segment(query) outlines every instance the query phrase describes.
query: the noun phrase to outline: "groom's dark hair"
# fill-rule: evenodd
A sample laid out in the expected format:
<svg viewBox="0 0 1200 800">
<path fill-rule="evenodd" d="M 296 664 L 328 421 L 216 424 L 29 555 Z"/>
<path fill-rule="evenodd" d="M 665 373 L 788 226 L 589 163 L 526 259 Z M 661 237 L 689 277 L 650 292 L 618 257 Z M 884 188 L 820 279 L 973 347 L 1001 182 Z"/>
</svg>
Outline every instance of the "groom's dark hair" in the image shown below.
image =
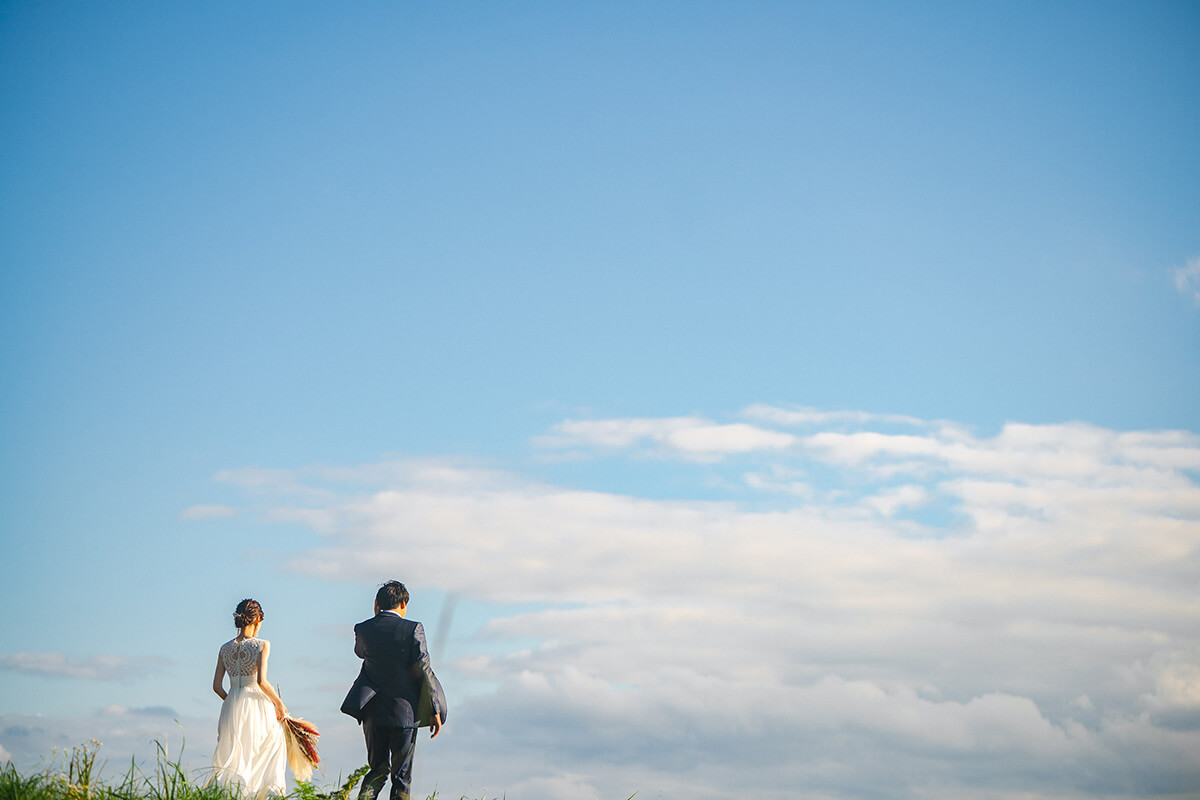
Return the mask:
<svg viewBox="0 0 1200 800">
<path fill-rule="evenodd" d="M 403 584 L 393 580 L 382 584 L 376 595 L 376 603 L 381 610 L 388 610 L 397 608 L 402 605 L 407 605 L 409 601 L 409 592 Z"/>
</svg>

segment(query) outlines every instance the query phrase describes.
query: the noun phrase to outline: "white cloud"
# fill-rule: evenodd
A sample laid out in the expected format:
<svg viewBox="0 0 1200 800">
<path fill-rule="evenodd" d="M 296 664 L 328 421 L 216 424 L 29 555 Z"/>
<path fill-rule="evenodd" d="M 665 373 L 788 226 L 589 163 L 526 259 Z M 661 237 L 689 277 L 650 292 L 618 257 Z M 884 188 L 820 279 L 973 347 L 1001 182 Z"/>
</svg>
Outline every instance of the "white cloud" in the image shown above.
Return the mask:
<svg viewBox="0 0 1200 800">
<path fill-rule="evenodd" d="M 781 492 L 802 498 L 810 499 L 814 497 L 816 493 L 814 486 L 806 480 L 808 474 L 801 470 L 791 469 L 777 465 L 773 465 L 766 470 L 758 472 L 747 472 L 742 477 L 744 484 L 753 489 L 774 492 Z"/>
<path fill-rule="evenodd" d="M 2 746 L 0 746 L 0 763 L 9 762 L 12 758 L 11 754 Z"/>
<path fill-rule="evenodd" d="M 98 715 L 108 717 L 142 716 L 177 717 L 178 713 L 172 708 L 165 706 L 155 706 L 132 708 L 118 704 L 111 704 L 99 710 Z"/>
<path fill-rule="evenodd" d="M 953 427 L 922 435 L 887 434 L 874 431 L 840 432 L 819 432 L 803 438 L 803 445 L 815 458 L 844 467 L 869 469 L 879 474 L 926 473 L 937 470 L 963 475 L 999 476 L 1026 484 L 1036 480 L 1058 479 L 1088 485 L 1134 486 L 1140 484 L 1195 490 L 1195 484 L 1178 471 L 1200 469 L 1200 436 L 1181 431 L 1120 433 L 1080 424 L 1034 426 L 1009 423 L 993 439 L 976 439 Z"/>
<path fill-rule="evenodd" d="M 18 653 L 0 654 L 0 670 L 4 670 L 43 677 L 97 680 L 130 680 L 159 669 L 166 664 L 165 659 L 149 657 L 136 658 L 114 655 L 97 655 L 84 658 L 73 658 L 61 653 Z"/>
<path fill-rule="evenodd" d="M 664 439 L 669 445 L 682 452 L 698 454 L 722 454 L 785 449 L 797 440 L 791 435 L 738 423 L 737 424 L 696 426 L 675 431 Z"/>
<path fill-rule="evenodd" d="M 612 449 L 627 449 L 645 445 L 659 451 L 694 458 L 707 459 L 732 454 L 785 449 L 796 443 L 796 436 L 743 423 L 718 424 L 696 417 L 678 417 L 654 420 L 633 418 L 602 420 L 568 420 L 554 426 L 549 434 L 535 439 L 535 445 L 552 450 L 605 448 Z"/>
<path fill-rule="evenodd" d="M 707 421 L 696 417 L 657 418 L 628 418 L 601 420 L 567 420 L 555 425 L 548 434 L 535 438 L 535 444 L 547 448 L 598 447 L 615 448 L 628 448 L 646 441 L 660 442 L 679 430 L 709 425 Z"/>
<path fill-rule="evenodd" d="M 223 470 L 214 477 L 216 481 L 245 489 L 249 489 L 264 495 L 310 499 L 316 501 L 328 500 L 336 495 L 324 488 L 316 488 L 304 481 L 313 474 L 313 470 L 292 471 L 254 467 L 246 467 L 241 469 Z"/>
<path fill-rule="evenodd" d="M 815 412 L 803 437 L 773 440 L 768 427 L 719 425 L 694 417 L 561 423 L 549 434 L 561 447 L 647 448 L 688 458 L 752 451 L 767 464 L 714 485 L 729 487 L 726 499 L 660 500 L 566 487 L 448 462 L 399 461 L 347 470 L 309 470 L 277 477 L 298 487 L 305 504 L 279 505 L 274 516 L 310 525 L 321 541 L 284 562 L 284 569 L 373 584 L 386 573 L 478 600 L 514 606 L 452 647 L 445 680 L 486 687 L 456 700 L 456 749 L 434 753 L 433 763 L 481 787 L 521 787 L 532 798 L 558 798 L 578 789 L 606 797 L 665 791 L 691 797 L 950 796 L 1000 796 L 1021 791 L 1056 797 L 1135 791 L 1181 792 L 1200 781 L 1200 711 L 1194 690 L 1200 670 L 1200 609 L 1194 600 L 1200 545 L 1199 437 L 1184 431 L 1118 432 L 1081 424 L 1037 426 L 1010 423 L 988 439 L 946 422 L 913 424 L 904 435 L 876 429 L 897 423 L 874 415 L 822 419 Z"/>
<path fill-rule="evenodd" d="M 196 505 L 184 509 L 180 514 L 180 518 L 186 520 L 201 520 L 231 517 L 237 514 L 237 509 L 231 506 L 219 505 Z"/>
<path fill-rule="evenodd" d="M 891 517 L 901 510 L 925 505 L 931 497 L 924 487 L 910 484 L 887 489 L 865 499 L 864 503 L 872 508 L 878 513 L 886 517 Z"/>
<path fill-rule="evenodd" d="M 1174 269 L 1173 276 L 1176 289 L 1183 295 L 1191 299 L 1195 305 L 1200 306 L 1200 255 L 1189 260 L 1186 266 Z"/>
<path fill-rule="evenodd" d="M 889 414 L 876 414 L 859 411 L 828 411 L 803 407 L 782 408 L 764 404 L 754 404 L 742 410 L 741 416 L 772 424 L 793 427 L 844 424 L 854 424 L 858 425 L 876 423 L 893 424 L 922 427 L 929 424 L 921 420 L 907 415 Z"/>
</svg>

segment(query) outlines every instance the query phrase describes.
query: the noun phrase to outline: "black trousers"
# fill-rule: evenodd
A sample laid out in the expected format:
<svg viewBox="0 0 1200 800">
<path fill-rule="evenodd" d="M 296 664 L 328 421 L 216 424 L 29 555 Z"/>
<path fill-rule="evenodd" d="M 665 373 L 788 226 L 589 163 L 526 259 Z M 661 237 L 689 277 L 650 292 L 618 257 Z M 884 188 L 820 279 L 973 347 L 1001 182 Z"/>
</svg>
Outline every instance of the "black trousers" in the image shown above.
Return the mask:
<svg viewBox="0 0 1200 800">
<path fill-rule="evenodd" d="M 410 800 L 413 759 L 415 748 L 417 729 L 386 726 L 375 726 L 366 721 L 363 728 L 370 771 L 364 776 L 358 797 L 362 800 L 375 800 L 390 772 L 391 781 L 390 800 Z"/>
</svg>

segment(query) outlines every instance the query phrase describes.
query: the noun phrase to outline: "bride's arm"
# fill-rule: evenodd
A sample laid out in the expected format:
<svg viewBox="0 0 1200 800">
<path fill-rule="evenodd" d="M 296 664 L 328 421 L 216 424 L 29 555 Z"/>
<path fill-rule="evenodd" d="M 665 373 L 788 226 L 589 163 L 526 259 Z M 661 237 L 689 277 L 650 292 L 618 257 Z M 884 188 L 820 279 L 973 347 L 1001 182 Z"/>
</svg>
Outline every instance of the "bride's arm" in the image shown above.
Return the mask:
<svg viewBox="0 0 1200 800">
<path fill-rule="evenodd" d="M 212 686 L 215 693 L 224 701 L 227 695 L 223 687 L 223 680 L 225 673 L 224 663 L 219 652 Z"/>
<path fill-rule="evenodd" d="M 287 710 L 281 699 L 272 687 L 267 679 L 267 670 L 270 646 L 269 641 L 265 641 L 259 657 L 258 674 L 258 685 L 275 706 L 277 718 L 281 721 L 287 716 Z"/>
</svg>

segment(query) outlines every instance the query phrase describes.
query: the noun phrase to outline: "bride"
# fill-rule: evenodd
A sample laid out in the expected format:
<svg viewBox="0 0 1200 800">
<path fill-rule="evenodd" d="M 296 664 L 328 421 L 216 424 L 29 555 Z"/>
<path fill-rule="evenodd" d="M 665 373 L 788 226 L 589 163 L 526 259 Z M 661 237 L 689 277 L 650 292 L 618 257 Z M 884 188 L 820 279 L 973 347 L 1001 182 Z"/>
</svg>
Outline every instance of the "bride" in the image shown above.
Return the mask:
<svg viewBox="0 0 1200 800">
<path fill-rule="evenodd" d="M 213 757 L 213 775 L 209 782 L 240 791 L 243 795 L 260 800 L 272 795 L 284 796 L 285 792 L 285 768 L 287 756 L 282 720 L 287 716 L 287 709 L 266 678 L 270 643 L 257 637 L 264 617 L 261 605 L 253 599 L 244 599 L 233 614 L 239 635 L 220 647 L 213 682 L 213 691 L 224 700 L 219 715 L 217 744 Z M 230 691 L 223 690 L 223 679 L 228 674 Z"/>
</svg>

